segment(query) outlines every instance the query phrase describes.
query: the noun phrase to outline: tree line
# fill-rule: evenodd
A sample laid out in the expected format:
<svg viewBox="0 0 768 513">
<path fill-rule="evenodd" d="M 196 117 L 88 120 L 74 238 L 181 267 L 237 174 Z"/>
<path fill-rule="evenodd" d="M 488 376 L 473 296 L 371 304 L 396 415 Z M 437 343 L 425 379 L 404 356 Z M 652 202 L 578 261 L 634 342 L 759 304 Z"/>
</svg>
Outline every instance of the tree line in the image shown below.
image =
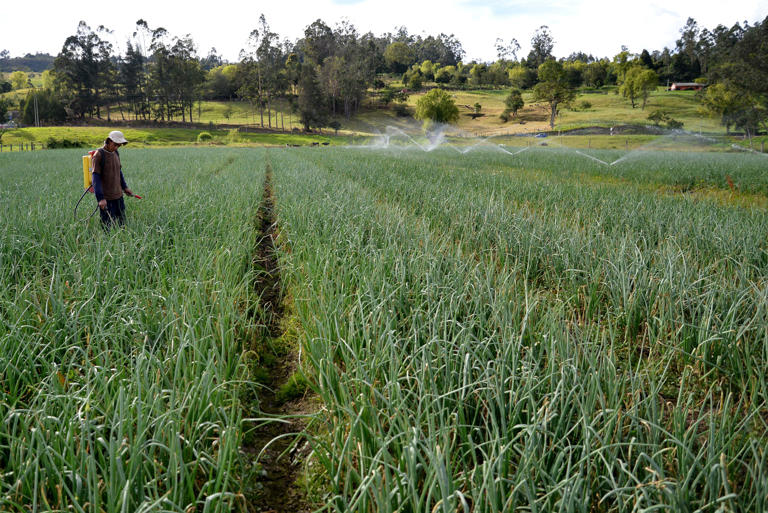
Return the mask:
<svg viewBox="0 0 768 513">
<path fill-rule="evenodd" d="M 728 130 L 732 125 L 753 133 L 768 120 L 768 17 L 761 22 L 702 29 L 692 17 L 681 29 L 675 48 L 632 53 L 626 48 L 613 57 L 596 58 L 579 51 L 559 60 L 553 57 L 555 39 L 547 26 L 542 26 L 532 35 L 529 55 L 519 57 L 520 45 L 515 38 L 496 41 L 497 61 L 463 63 L 465 52 L 454 35 L 411 35 L 404 26 L 388 34 L 361 33 L 346 20 L 332 27 L 319 19 L 305 28 L 303 36 L 294 41 L 279 38 L 262 14 L 235 63 L 226 63 L 213 48 L 203 58 L 190 35 L 177 37 L 140 19 L 122 54 L 117 53 L 107 27 L 93 29 L 81 21 L 75 34 L 67 38 L 53 63 L 51 86 L 30 93 L 26 106 L 35 94 L 39 112 L 41 103 L 51 108 L 39 113 L 42 120 L 99 118 L 128 115 L 139 120 L 195 122 L 195 103 L 204 100 L 239 100 L 249 102 L 263 126 L 272 126 L 272 112 L 276 99 L 287 101 L 306 129 L 327 125 L 333 118 L 353 116 L 373 89 L 383 104 L 403 99 L 408 92 L 421 90 L 427 82 L 442 88 L 512 87 L 505 116 L 519 109 L 519 90 L 533 90 L 534 98 L 550 105 L 552 126 L 559 108 L 572 102 L 578 89 L 597 89 L 612 84 L 634 107 L 644 108 L 648 96 L 657 86 L 676 81 L 697 81 L 709 84 L 702 96 L 703 107 L 720 118 Z M 401 79 L 404 89 L 387 88 L 382 74 Z"/>
</svg>

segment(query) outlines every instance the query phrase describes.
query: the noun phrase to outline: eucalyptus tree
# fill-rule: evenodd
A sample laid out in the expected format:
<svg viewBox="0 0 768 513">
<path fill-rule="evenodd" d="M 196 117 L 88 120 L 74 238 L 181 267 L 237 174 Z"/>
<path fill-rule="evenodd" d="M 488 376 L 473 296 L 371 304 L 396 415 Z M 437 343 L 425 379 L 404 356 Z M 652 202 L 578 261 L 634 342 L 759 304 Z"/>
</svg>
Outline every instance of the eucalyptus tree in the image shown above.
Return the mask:
<svg viewBox="0 0 768 513">
<path fill-rule="evenodd" d="M 54 61 L 54 69 L 62 91 L 64 92 L 66 104 L 76 116 L 83 118 L 87 115 L 100 115 L 100 106 L 103 92 L 106 86 L 106 80 L 110 75 L 112 64 L 110 59 L 112 52 L 112 44 L 104 37 L 110 32 L 103 26 L 99 26 L 95 31 L 83 21 L 78 24 L 77 33 L 66 39 L 61 51 Z"/>
<path fill-rule="evenodd" d="M 528 56 L 527 61 L 529 66 L 535 68 L 541 65 L 548 59 L 552 57 L 552 52 L 554 45 L 554 40 L 549 30 L 549 26 L 543 25 L 537 29 L 531 40 L 531 46 L 532 48 Z"/>
<path fill-rule="evenodd" d="M 245 49 L 241 50 L 240 88 L 237 93 L 259 107 L 261 126 L 264 126 L 264 107 L 267 106 L 268 126 L 271 127 L 271 112 L 272 100 L 283 93 L 288 88 L 288 79 L 285 67 L 286 54 L 277 34 L 271 30 L 263 13 L 259 19 L 259 27 L 251 31 Z"/>
</svg>

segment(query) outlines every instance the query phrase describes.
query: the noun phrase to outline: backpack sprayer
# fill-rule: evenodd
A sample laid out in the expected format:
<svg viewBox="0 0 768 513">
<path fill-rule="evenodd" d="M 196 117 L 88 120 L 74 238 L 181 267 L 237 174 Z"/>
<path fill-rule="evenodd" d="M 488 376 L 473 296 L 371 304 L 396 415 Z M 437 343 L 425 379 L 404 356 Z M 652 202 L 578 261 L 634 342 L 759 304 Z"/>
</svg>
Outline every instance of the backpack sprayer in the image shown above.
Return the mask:
<svg viewBox="0 0 768 513">
<path fill-rule="evenodd" d="M 95 193 L 92 182 L 93 164 L 93 156 L 99 150 L 92 150 L 82 157 L 83 175 L 83 181 L 84 191 L 79 200 L 78 200 L 74 209 L 74 216 L 77 221 L 77 211 L 81 202 L 88 192 Z M 99 207 L 98 204 L 95 209 L 86 217 L 81 220 L 87 221 L 98 211 Z M 133 194 L 132 196 L 138 199 L 142 199 L 141 196 Z"/>
</svg>

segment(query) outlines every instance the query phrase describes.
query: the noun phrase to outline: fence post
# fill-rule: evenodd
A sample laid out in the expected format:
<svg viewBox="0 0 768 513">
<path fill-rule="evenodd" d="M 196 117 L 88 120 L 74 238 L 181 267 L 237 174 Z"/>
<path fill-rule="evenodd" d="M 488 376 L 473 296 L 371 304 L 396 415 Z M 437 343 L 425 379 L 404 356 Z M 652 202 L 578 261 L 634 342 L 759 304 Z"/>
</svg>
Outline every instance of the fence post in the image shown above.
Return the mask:
<svg viewBox="0 0 768 513">
<path fill-rule="evenodd" d="M 625 149 L 628 150 L 628 145 L 629 141 L 630 140 L 626 139 L 625 144 Z"/>
</svg>

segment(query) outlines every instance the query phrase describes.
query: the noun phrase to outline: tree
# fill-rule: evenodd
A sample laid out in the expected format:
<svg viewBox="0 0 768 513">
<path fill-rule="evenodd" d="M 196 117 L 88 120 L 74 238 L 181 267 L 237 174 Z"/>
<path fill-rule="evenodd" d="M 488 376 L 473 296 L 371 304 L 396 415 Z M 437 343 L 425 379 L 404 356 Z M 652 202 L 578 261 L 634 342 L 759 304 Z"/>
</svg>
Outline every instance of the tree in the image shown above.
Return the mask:
<svg viewBox="0 0 768 513">
<path fill-rule="evenodd" d="M 9 102 L 5 99 L 0 97 L 0 124 L 6 123 L 5 122 L 7 118 L 7 113 L 10 107 Z"/>
<path fill-rule="evenodd" d="M 550 112 L 550 127 L 554 129 L 555 118 L 559 111 L 560 105 L 567 105 L 571 103 L 576 95 L 575 89 L 569 84 L 565 71 L 562 64 L 554 60 L 548 60 L 538 67 L 538 75 L 540 82 L 534 86 L 534 100 L 547 102 Z"/>
<path fill-rule="evenodd" d="M 647 69 L 639 65 L 634 65 L 625 74 L 623 83 L 620 85 L 619 92 L 626 98 L 630 99 L 633 109 L 637 100 L 642 98 L 642 103 L 641 110 L 645 108 L 647 100 L 650 94 L 658 86 L 658 76 L 653 70 Z"/>
<path fill-rule="evenodd" d="M 271 111 L 272 101 L 287 88 L 287 81 L 284 71 L 284 57 L 282 49 L 279 44 L 279 36 L 270 29 L 263 14 L 259 17 L 259 30 L 261 34 L 261 40 L 256 52 L 260 73 L 262 87 L 261 92 L 262 101 L 266 102 L 268 118 L 268 125 L 271 129 L 272 115 Z"/>
<path fill-rule="evenodd" d="M 508 60 L 517 61 L 517 53 L 520 49 L 520 45 L 515 38 L 511 38 L 510 42 L 507 45 L 501 38 L 497 38 L 495 43 L 495 47 L 497 54 L 498 60 Z"/>
<path fill-rule="evenodd" d="M 304 38 L 297 43 L 297 47 L 303 50 L 306 56 L 316 64 L 320 64 L 327 58 L 335 54 L 336 42 L 333 32 L 330 27 L 321 20 L 318 19 L 307 27 L 304 32 Z"/>
<path fill-rule="evenodd" d="M 128 103 L 129 107 L 129 111 L 132 111 L 136 118 L 141 118 L 146 119 L 150 111 L 148 104 L 147 91 L 147 78 L 146 59 L 138 45 L 135 46 L 131 41 L 127 42 L 126 54 L 120 65 L 119 74 L 124 96 Z"/>
<path fill-rule="evenodd" d="M 13 90 L 25 89 L 29 87 L 29 79 L 27 73 L 20 71 L 15 71 L 10 75 L 10 79 L 12 86 Z"/>
<path fill-rule="evenodd" d="M 394 73 L 402 73 L 406 71 L 414 61 L 414 53 L 406 43 L 400 42 L 394 42 L 387 47 L 384 53 L 384 57 L 387 64 Z"/>
<path fill-rule="evenodd" d="M 221 56 L 219 56 L 215 47 L 212 47 L 209 51 L 208 55 L 204 58 L 200 60 L 201 68 L 207 72 L 215 68 L 220 67 L 224 65 L 224 61 Z"/>
<path fill-rule="evenodd" d="M 622 46 L 622 51 L 614 57 L 613 61 L 611 64 L 612 71 L 615 75 L 618 84 L 624 83 L 626 73 L 633 65 L 633 59 L 626 46 Z"/>
<path fill-rule="evenodd" d="M 474 86 L 478 86 L 486 83 L 487 67 L 486 63 L 477 63 L 472 65 L 470 69 L 470 83 Z"/>
<path fill-rule="evenodd" d="M 514 118 L 518 111 L 523 108 L 524 104 L 521 91 L 516 88 L 510 90 L 504 102 L 505 106 L 505 111 L 508 115 L 510 112 Z"/>
<path fill-rule="evenodd" d="M 196 50 L 193 40 L 188 36 L 180 38 L 175 38 L 171 51 L 172 65 L 171 74 L 175 91 L 175 99 L 179 104 L 182 116 L 182 122 L 186 122 L 186 114 L 188 111 L 190 123 L 193 119 L 194 103 L 200 96 L 200 87 L 204 81 L 204 74 L 199 61 L 196 57 Z"/>
<path fill-rule="evenodd" d="M 744 107 L 739 111 L 734 123 L 736 127 L 744 129 L 749 138 L 756 132 L 758 126 L 768 129 L 768 58 L 768 16 L 763 21 L 750 26 L 745 23 L 745 28 L 735 27 L 729 32 L 721 31 L 715 37 L 724 39 L 723 48 L 718 57 L 711 64 L 710 80 L 724 84 L 744 101 Z"/>
<path fill-rule="evenodd" d="M 422 62 L 426 59 L 444 66 L 450 65 L 455 66 L 461 61 L 465 54 L 461 44 L 452 34 L 448 35 L 441 33 L 437 37 L 429 36 L 423 39 L 421 37 L 398 39 L 409 44 L 414 50 L 415 54 L 415 58 L 414 62 Z"/>
<path fill-rule="evenodd" d="M 221 100 L 232 100 L 236 93 L 237 87 L 237 65 L 229 64 L 216 67 L 208 71 L 206 78 L 206 96 L 208 99 Z"/>
<path fill-rule="evenodd" d="M 697 59 L 699 51 L 699 36 L 700 32 L 697 23 L 694 19 L 689 17 L 686 22 L 685 26 L 680 30 L 681 38 L 676 42 L 678 50 L 682 53 L 685 54 L 689 63 L 694 63 Z"/>
<path fill-rule="evenodd" d="M 536 70 L 528 68 L 522 65 L 517 65 L 508 70 L 509 83 L 515 87 L 521 89 L 528 89 L 534 86 L 536 82 Z"/>
<path fill-rule="evenodd" d="M 54 89 L 55 85 L 55 73 L 51 70 L 45 70 L 42 74 L 42 88 L 50 90 Z"/>
<path fill-rule="evenodd" d="M 718 116 L 722 125 L 726 127 L 726 133 L 730 134 L 730 127 L 738 123 L 741 113 L 748 109 L 751 98 L 742 94 L 738 90 L 723 83 L 717 83 L 708 87 L 702 98 L 703 110 L 707 113 Z"/>
<path fill-rule="evenodd" d="M 418 73 L 414 73 L 410 76 L 407 84 L 408 88 L 412 91 L 420 91 L 423 86 L 423 77 L 419 71 Z"/>
<path fill-rule="evenodd" d="M 429 60 L 424 60 L 420 66 L 420 70 L 426 80 L 434 80 L 434 75 L 435 65 Z"/>
<path fill-rule="evenodd" d="M 435 82 L 439 84 L 445 84 L 449 83 L 452 79 L 456 71 L 456 66 L 445 66 L 438 69 L 435 73 Z"/>
<path fill-rule="evenodd" d="M 35 90 L 29 92 L 23 104 L 21 111 L 21 117 L 24 123 L 32 126 L 35 122 L 35 102 L 37 105 L 37 119 L 43 124 L 49 123 L 54 124 L 65 122 L 66 116 L 66 112 L 62 104 L 56 97 L 53 91 L 49 89 Z"/>
<path fill-rule="evenodd" d="M 586 66 L 584 62 L 576 60 L 578 61 L 567 61 L 563 63 L 564 70 L 565 70 L 567 80 L 572 87 L 577 88 L 581 86 L 583 82 L 583 77 Z"/>
<path fill-rule="evenodd" d="M 100 36 L 109 32 L 105 27 L 101 26 L 94 32 L 83 20 L 78 25 L 77 33 L 67 38 L 61 51 L 54 61 L 54 70 L 60 86 L 66 97 L 68 105 L 76 115 L 82 118 L 87 114 L 99 116 L 102 94 L 105 88 L 106 78 L 110 75 L 112 45 Z"/>
<path fill-rule="evenodd" d="M 317 75 L 314 66 L 310 63 L 305 63 L 301 69 L 298 87 L 299 91 L 297 106 L 301 122 L 305 131 L 310 131 L 311 127 L 321 127 L 326 125 L 327 113 L 324 107 L 325 103 L 320 86 L 317 79 Z"/>
<path fill-rule="evenodd" d="M 247 48 L 241 51 L 241 60 L 240 87 L 237 93 L 250 100 L 252 105 L 255 101 L 259 108 L 262 128 L 264 125 L 264 107 L 267 107 L 268 125 L 271 129 L 271 101 L 288 87 L 288 80 L 285 70 L 285 57 L 279 43 L 279 36 L 271 30 L 263 14 L 259 17 L 259 28 L 252 31 L 248 40 Z"/>
<path fill-rule="evenodd" d="M 646 67 L 650 69 L 654 69 L 654 62 L 649 52 L 645 49 L 641 52 L 641 53 L 639 58 L 642 64 Z"/>
<path fill-rule="evenodd" d="M 583 83 L 589 87 L 599 88 L 607 83 L 608 71 L 608 65 L 607 61 L 595 61 L 597 62 L 588 63 L 585 68 L 583 74 Z"/>
<path fill-rule="evenodd" d="M 554 46 L 554 40 L 549 31 L 549 26 L 543 25 L 537 29 L 531 40 L 531 46 L 532 48 L 528 56 L 527 61 L 529 67 L 536 68 L 552 57 L 552 50 Z"/>
<path fill-rule="evenodd" d="M 425 125 L 431 123 L 450 123 L 458 121 L 459 117 L 459 110 L 450 94 L 449 95 L 444 89 L 433 89 L 417 100 L 415 117 L 424 121 Z"/>
</svg>

